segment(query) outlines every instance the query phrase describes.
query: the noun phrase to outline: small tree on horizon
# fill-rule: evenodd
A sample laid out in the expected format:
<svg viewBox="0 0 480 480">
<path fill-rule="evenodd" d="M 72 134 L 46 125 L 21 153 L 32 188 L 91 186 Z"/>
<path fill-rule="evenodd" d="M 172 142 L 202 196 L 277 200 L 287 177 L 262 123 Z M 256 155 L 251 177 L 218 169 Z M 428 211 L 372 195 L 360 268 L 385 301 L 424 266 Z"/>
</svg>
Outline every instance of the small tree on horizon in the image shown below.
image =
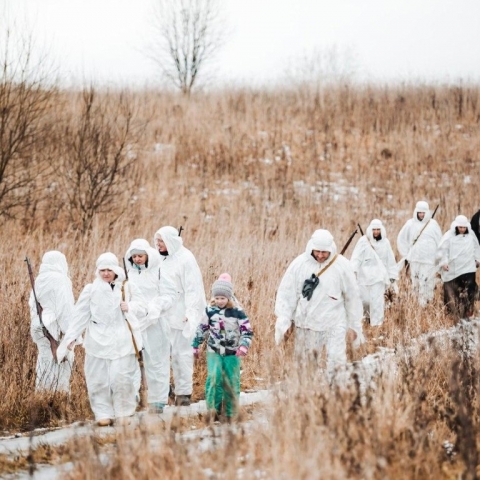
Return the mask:
<svg viewBox="0 0 480 480">
<path fill-rule="evenodd" d="M 156 0 L 152 23 L 154 34 L 154 39 L 147 52 L 149 58 L 158 65 L 164 79 L 188 96 L 198 83 L 199 76 L 204 77 L 207 64 L 211 62 L 225 41 L 225 32 L 223 22 L 220 13 L 220 0 Z"/>
</svg>

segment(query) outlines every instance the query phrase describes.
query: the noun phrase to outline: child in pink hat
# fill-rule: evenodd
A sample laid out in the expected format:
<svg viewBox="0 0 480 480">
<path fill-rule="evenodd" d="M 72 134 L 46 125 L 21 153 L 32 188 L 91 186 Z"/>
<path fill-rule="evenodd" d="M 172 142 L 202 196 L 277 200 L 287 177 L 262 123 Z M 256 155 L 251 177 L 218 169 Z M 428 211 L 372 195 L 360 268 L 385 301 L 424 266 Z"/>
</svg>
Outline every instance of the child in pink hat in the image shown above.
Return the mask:
<svg viewBox="0 0 480 480">
<path fill-rule="evenodd" d="M 197 328 L 195 337 L 192 344 L 195 358 L 198 358 L 200 346 L 208 335 L 207 348 L 207 368 L 208 372 L 205 389 L 207 407 L 216 419 L 222 411 L 229 422 L 238 413 L 238 404 L 240 393 L 240 372 L 241 358 L 246 355 L 251 344 L 253 333 L 249 320 L 243 309 L 237 305 L 234 298 L 231 277 L 228 273 L 224 273 L 212 284 L 212 299 L 201 322 Z"/>
</svg>

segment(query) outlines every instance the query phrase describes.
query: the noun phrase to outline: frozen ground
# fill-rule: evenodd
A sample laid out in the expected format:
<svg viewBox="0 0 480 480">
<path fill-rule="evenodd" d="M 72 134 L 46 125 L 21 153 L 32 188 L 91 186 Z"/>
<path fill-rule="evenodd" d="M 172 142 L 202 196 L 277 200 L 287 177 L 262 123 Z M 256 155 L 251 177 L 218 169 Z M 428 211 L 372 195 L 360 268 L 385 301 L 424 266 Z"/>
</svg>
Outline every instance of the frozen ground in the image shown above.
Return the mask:
<svg viewBox="0 0 480 480">
<path fill-rule="evenodd" d="M 86 423 L 82 422 L 52 430 L 42 429 L 35 430 L 32 439 L 32 448 L 35 449 L 42 445 L 46 445 L 57 446 L 65 443 L 72 438 L 86 436 L 97 435 L 103 435 L 108 436 L 115 432 L 116 426 L 106 427 L 97 427 L 94 422 Z M 182 407 L 166 406 L 163 415 L 156 415 L 143 412 L 138 413 L 131 420 L 130 424 L 134 425 L 142 422 L 148 423 L 148 426 L 153 426 L 161 424 L 166 420 L 170 419 L 175 416 L 188 417 L 197 417 L 199 413 L 205 413 L 207 410 L 204 400 L 186 407 Z M 27 453 L 30 447 L 30 435 L 27 433 L 22 435 L 18 434 L 14 436 L 4 437 L 0 437 L 0 454 L 14 456 L 19 453 Z M 267 401 L 269 394 L 268 390 L 256 391 L 258 392 L 246 393 L 242 392 L 240 396 L 240 405 L 244 406 Z"/>
<path fill-rule="evenodd" d="M 401 356 L 414 355 L 423 348 L 428 348 L 433 337 L 437 342 L 446 342 L 455 338 L 467 340 L 465 344 L 468 350 L 472 352 L 477 348 L 478 342 L 480 320 L 478 316 L 474 321 L 462 321 L 454 327 L 423 335 L 413 340 L 409 346 L 398 350 L 388 349 L 379 347 L 376 353 L 368 355 L 360 361 L 349 364 L 348 371 L 357 373 L 359 380 L 363 384 L 374 382 L 377 374 L 383 370 L 395 374 L 397 361 Z M 53 430 L 37 429 L 31 439 L 28 434 L 0 438 L 0 454 L 7 455 L 13 458 L 20 453 L 26 455 L 31 445 L 34 450 L 42 445 L 60 446 L 75 438 L 98 436 L 108 436 L 114 434 L 119 427 L 96 427 L 92 421 L 86 424 L 75 423 L 69 426 Z M 140 424 L 147 425 L 148 429 L 152 429 L 151 442 L 155 443 L 155 426 L 160 425 L 166 420 L 176 416 L 197 418 L 199 414 L 207 412 L 205 401 L 201 401 L 188 407 L 166 407 L 163 415 L 154 415 L 141 412 L 132 418 L 127 428 L 134 428 Z M 30 476 L 25 472 L 3 477 L 15 479 L 32 478 L 36 480 L 50 480 L 61 478 L 63 473 L 74 467 L 72 463 L 67 463 L 62 465 L 38 465 L 34 475 Z M 204 451 L 213 447 L 212 437 L 221 437 L 218 431 L 224 426 L 217 426 L 213 428 L 197 429 L 181 434 L 183 441 L 199 439 L 195 445 L 196 451 Z M 240 405 L 249 405 L 266 402 L 272 394 L 266 390 L 249 393 L 242 392 L 240 398 Z M 104 453 L 103 459 L 108 462 L 108 455 Z M 241 427 L 248 429 L 248 422 Z"/>
</svg>

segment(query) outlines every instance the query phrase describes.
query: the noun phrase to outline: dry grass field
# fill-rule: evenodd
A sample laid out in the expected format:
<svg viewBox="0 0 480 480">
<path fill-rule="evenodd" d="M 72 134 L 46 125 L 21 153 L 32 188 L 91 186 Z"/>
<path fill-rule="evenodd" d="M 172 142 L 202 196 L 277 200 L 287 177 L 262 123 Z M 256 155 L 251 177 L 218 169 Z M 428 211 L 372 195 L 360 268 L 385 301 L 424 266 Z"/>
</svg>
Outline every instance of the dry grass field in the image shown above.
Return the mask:
<svg viewBox="0 0 480 480">
<path fill-rule="evenodd" d="M 92 116 L 96 128 L 85 122 L 83 92 L 53 92 L 42 145 L 31 168 L 39 168 L 33 197 L 9 217 L 2 216 L 0 263 L 0 383 L 4 391 L 0 409 L 0 431 L 9 432 L 91 419 L 83 372 L 83 351 L 78 348 L 70 398 L 34 394 L 36 348 L 30 338 L 28 305 L 29 283 L 24 258 L 28 254 L 37 272 L 43 252 L 56 248 L 67 255 L 76 298 L 84 285 L 93 279 L 95 260 L 102 252 L 111 251 L 121 257 L 132 239 L 142 237 L 152 241 L 155 230 L 164 225 L 184 226 L 184 245 L 193 251 L 201 268 L 207 296 L 214 278 L 226 270 L 232 275 L 236 293 L 250 317 L 255 333 L 252 348 L 243 364 L 242 389 L 276 388 L 275 402 L 254 412 L 248 428 L 227 429 L 214 448 L 201 452 L 166 428 L 154 445 L 141 431 L 129 438 L 118 438 L 111 462 L 102 464 L 96 442 L 71 446 L 75 467 L 69 478 L 266 478 L 270 479 L 357 478 L 476 478 L 479 458 L 479 360 L 477 352 L 468 355 L 462 343 L 440 348 L 434 343 L 414 357 L 402 356 L 397 370 L 361 390 L 355 380 L 347 387 L 329 389 L 311 371 L 298 371 L 291 361 L 292 338 L 280 349 L 273 342 L 275 291 L 288 263 L 303 250 L 314 229 L 329 228 L 340 249 L 359 221 L 364 230 L 372 218 L 382 218 L 392 245 L 418 200 L 427 200 L 432 208 L 440 204 L 436 217 L 444 232 L 457 214 L 473 215 L 480 207 L 480 88 L 473 86 L 434 86 L 362 87 L 348 85 L 319 89 L 301 88 L 204 93 L 187 98 L 151 91 L 123 93 L 96 91 Z M 349 354 L 353 361 L 381 347 L 397 348 L 423 333 L 453 326 L 457 322 L 443 313 L 440 283 L 433 303 L 420 310 L 402 278 L 400 299 L 387 311 L 385 325 L 376 329 L 366 327 L 367 345 Z M 85 214 L 89 191 L 98 200 L 106 181 L 85 167 L 81 176 L 81 159 L 95 159 L 100 150 L 109 160 L 118 152 L 129 168 L 118 168 L 117 182 L 106 201 L 89 216 Z M 196 365 L 194 399 L 203 398 L 205 364 Z M 123 135 L 128 114 L 117 107 L 127 101 L 133 128 Z M 91 149 L 82 147 L 91 138 L 101 138 Z M 451 452 L 442 445 L 446 440 L 454 446 Z"/>
</svg>

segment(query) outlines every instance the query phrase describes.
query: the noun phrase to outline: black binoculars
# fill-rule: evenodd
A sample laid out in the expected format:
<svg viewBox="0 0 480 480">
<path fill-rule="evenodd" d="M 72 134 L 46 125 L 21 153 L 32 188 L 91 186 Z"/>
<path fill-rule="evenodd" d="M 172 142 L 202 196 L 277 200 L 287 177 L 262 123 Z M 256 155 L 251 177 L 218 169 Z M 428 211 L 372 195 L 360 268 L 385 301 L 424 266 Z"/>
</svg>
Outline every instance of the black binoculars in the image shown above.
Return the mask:
<svg viewBox="0 0 480 480">
<path fill-rule="evenodd" d="M 314 291 L 319 284 L 319 279 L 317 275 L 313 274 L 311 278 L 305 280 L 303 285 L 302 292 L 303 297 L 307 299 L 307 301 L 310 301 L 312 297 Z"/>
</svg>

